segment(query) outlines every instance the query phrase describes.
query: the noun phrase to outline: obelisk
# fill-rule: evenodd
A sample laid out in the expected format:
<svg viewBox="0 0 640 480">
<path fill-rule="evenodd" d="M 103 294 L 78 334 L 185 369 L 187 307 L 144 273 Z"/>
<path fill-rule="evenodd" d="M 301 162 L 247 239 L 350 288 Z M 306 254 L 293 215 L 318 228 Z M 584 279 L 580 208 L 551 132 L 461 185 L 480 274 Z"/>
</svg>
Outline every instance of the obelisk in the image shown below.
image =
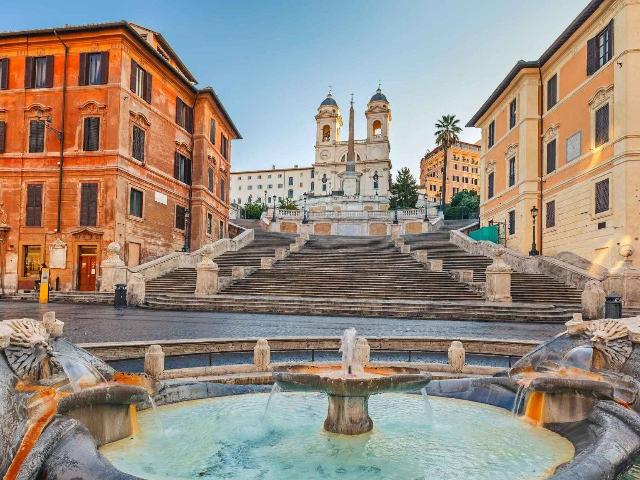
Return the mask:
<svg viewBox="0 0 640 480">
<path fill-rule="evenodd" d="M 343 179 L 343 191 L 345 196 L 353 196 L 357 195 L 357 183 L 358 179 L 356 173 L 356 164 L 354 134 L 354 118 L 353 95 L 352 93 L 349 115 L 349 129 L 348 146 L 345 173 Z"/>
</svg>

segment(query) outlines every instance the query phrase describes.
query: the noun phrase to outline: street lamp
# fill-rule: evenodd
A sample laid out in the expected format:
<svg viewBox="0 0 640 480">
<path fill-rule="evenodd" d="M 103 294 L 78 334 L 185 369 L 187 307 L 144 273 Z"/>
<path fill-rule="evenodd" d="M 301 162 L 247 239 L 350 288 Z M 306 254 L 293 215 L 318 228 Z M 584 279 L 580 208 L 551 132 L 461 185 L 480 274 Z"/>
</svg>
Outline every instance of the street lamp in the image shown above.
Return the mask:
<svg viewBox="0 0 640 480">
<path fill-rule="evenodd" d="M 536 243 L 536 219 L 538 212 L 538 208 L 534 205 L 530 210 L 532 218 L 532 245 L 531 250 L 529 253 L 530 256 L 537 256 L 538 254 Z"/>
<path fill-rule="evenodd" d="M 273 207 L 272 222 L 276 222 L 276 202 L 277 196 L 275 195 L 273 195 Z"/>
<path fill-rule="evenodd" d="M 394 215 L 393 224 L 398 224 L 398 209 L 397 204 L 394 209 Z"/>
<path fill-rule="evenodd" d="M 309 193 L 305 192 L 303 194 L 304 201 L 303 208 L 303 218 L 302 222 L 303 224 L 307 224 L 308 223 L 307 206 L 307 200 L 308 194 Z"/>
<path fill-rule="evenodd" d="M 185 240 L 183 250 L 185 252 L 189 252 L 190 250 L 190 239 L 188 234 L 190 226 L 190 211 L 187 209 L 185 212 Z"/>
<path fill-rule="evenodd" d="M 428 221 L 428 207 L 427 203 L 428 199 L 428 195 L 426 191 L 425 190 L 424 199 L 424 211 L 425 209 L 424 217 L 424 221 Z"/>
</svg>

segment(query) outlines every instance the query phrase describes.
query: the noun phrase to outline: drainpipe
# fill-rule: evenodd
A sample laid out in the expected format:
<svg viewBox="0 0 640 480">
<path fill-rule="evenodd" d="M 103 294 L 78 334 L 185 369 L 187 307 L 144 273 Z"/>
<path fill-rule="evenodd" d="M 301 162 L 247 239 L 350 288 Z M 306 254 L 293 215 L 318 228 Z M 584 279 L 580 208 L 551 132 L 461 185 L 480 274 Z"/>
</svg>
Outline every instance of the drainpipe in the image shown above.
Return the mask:
<svg viewBox="0 0 640 480">
<path fill-rule="evenodd" d="M 189 185 L 188 202 L 188 206 L 187 210 L 189 214 L 188 226 L 186 224 L 185 241 L 187 253 L 191 251 L 192 223 L 192 191 L 195 154 L 195 110 L 197 101 L 200 93 L 196 90 L 196 96 L 192 108 L 192 123 L 191 144 L 191 158 L 192 156 L 190 177 L 191 181 Z"/>
<path fill-rule="evenodd" d="M 62 99 L 61 113 L 60 144 L 59 169 L 58 178 L 58 193 L 57 214 L 56 233 L 61 235 L 61 220 L 62 198 L 63 176 L 64 152 L 64 142 L 66 102 L 67 80 L 67 67 L 68 47 L 59 36 L 55 29 L 52 31 L 64 48 L 63 76 Z"/>
<path fill-rule="evenodd" d="M 538 171 L 538 193 L 537 206 L 539 214 L 536 218 L 540 219 L 537 226 L 537 241 L 539 254 L 543 256 L 543 231 L 542 227 L 543 207 L 543 174 L 544 170 L 543 165 L 543 153 L 544 149 L 543 140 L 543 121 L 544 101 L 543 96 L 544 92 L 541 68 L 540 64 L 538 67 L 539 80 L 538 91 Z"/>
</svg>

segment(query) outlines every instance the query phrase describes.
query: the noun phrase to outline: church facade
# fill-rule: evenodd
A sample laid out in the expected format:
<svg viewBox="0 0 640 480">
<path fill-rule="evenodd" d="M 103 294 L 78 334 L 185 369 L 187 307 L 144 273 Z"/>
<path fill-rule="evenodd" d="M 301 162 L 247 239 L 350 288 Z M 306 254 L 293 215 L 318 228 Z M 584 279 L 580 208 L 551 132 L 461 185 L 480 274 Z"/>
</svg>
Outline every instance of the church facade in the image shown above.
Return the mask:
<svg viewBox="0 0 640 480">
<path fill-rule="evenodd" d="M 353 134 L 354 115 L 353 102 L 350 107 L 350 121 L 351 127 L 347 140 L 342 138 L 343 119 L 341 109 L 331 93 L 322 101 L 315 116 L 316 126 L 315 153 L 314 163 L 309 167 L 297 167 L 293 169 L 272 168 L 263 170 L 237 171 L 231 173 L 231 201 L 241 206 L 251 201 L 264 201 L 265 197 L 269 206 L 275 196 L 276 200 L 288 198 L 301 204 L 305 192 L 310 200 L 329 202 L 338 197 L 355 197 L 385 200 L 388 196 L 391 179 L 391 167 L 389 134 L 391 119 L 391 107 L 386 97 L 379 87 L 367 104 L 365 115 L 367 127 L 367 134 L 365 139 L 354 139 Z M 353 152 L 353 162 L 349 163 L 349 152 L 351 148 Z M 280 172 L 281 180 L 275 178 Z M 354 171 L 346 173 L 349 168 Z"/>
</svg>

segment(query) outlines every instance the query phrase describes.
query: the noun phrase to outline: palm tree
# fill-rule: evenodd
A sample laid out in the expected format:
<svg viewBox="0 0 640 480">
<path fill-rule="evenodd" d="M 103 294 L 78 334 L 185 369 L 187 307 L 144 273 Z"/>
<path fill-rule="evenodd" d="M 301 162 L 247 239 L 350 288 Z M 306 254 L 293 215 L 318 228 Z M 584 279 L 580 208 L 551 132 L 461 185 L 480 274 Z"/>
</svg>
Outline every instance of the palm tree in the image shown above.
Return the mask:
<svg viewBox="0 0 640 480">
<path fill-rule="evenodd" d="M 444 212 L 445 202 L 446 204 L 446 190 L 448 151 L 448 149 L 459 141 L 459 135 L 462 130 L 459 125 L 459 120 L 454 115 L 448 114 L 450 115 L 443 115 L 441 119 L 437 121 L 435 125 L 436 129 L 435 135 L 436 137 L 436 144 L 443 149 L 444 155 L 442 178 L 442 186 L 441 207 Z"/>
</svg>

